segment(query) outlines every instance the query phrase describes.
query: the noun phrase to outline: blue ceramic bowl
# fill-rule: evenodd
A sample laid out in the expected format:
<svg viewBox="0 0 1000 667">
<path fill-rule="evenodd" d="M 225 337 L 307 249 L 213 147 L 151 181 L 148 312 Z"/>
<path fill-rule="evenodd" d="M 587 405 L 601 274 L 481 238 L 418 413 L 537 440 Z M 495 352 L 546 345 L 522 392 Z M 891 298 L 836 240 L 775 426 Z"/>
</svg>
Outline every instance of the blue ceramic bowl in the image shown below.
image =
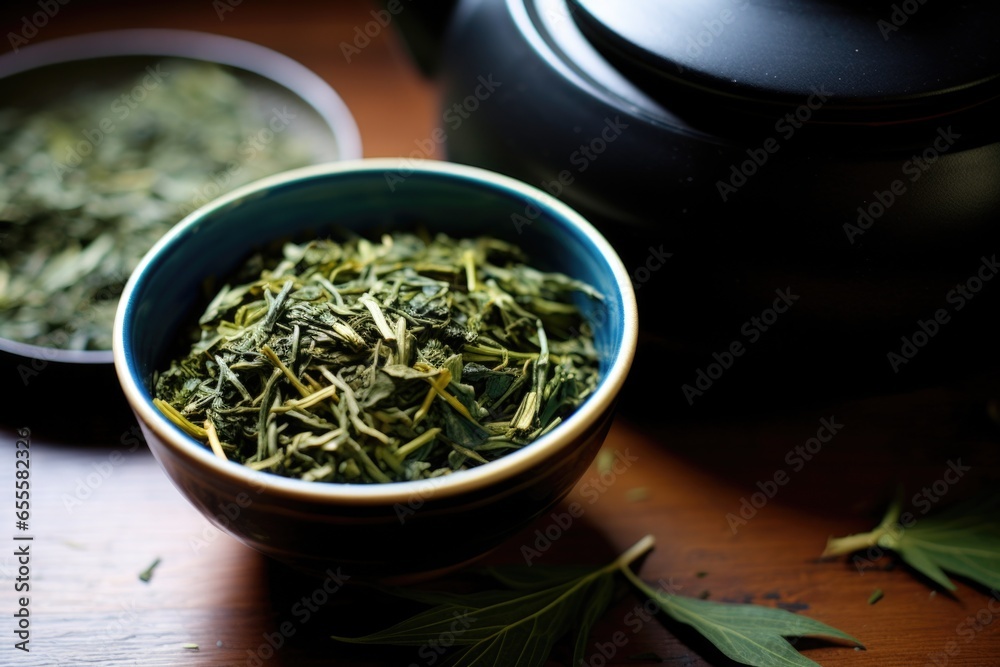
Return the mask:
<svg viewBox="0 0 1000 667">
<path fill-rule="evenodd" d="M 113 354 L 119 380 L 154 455 L 180 491 L 214 523 L 247 544 L 282 561 L 315 572 L 342 566 L 344 573 L 392 576 L 425 573 L 456 566 L 482 555 L 550 509 L 575 485 L 595 456 L 611 424 L 616 398 L 630 368 L 637 337 L 636 303 L 629 276 L 614 250 L 586 220 L 555 198 L 521 182 L 480 169 L 441 162 L 381 159 L 353 161 L 310 167 L 267 178 L 228 194 L 185 218 L 146 255 L 124 290 L 115 322 Z M 477 468 L 430 480 L 366 485 L 307 482 L 258 471 L 221 459 L 170 423 L 152 404 L 151 386 L 154 370 L 161 368 L 181 329 L 196 319 L 205 279 L 223 279 L 264 243 L 288 237 L 305 241 L 338 226 L 369 235 L 411 228 L 417 224 L 455 236 L 491 235 L 519 243 L 538 268 L 561 271 L 592 284 L 606 297 L 600 304 L 588 298 L 585 314 L 593 324 L 601 362 L 601 380 L 595 393 L 562 424 L 526 447 Z"/>
</svg>

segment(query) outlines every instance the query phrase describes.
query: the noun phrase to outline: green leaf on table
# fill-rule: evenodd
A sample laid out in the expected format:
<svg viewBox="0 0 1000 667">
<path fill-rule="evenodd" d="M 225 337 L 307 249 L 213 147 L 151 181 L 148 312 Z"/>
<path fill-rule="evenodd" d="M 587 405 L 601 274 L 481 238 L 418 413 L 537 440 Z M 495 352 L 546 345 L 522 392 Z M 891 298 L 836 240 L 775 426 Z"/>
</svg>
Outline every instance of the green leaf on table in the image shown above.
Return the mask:
<svg viewBox="0 0 1000 667">
<path fill-rule="evenodd" d="M 585 605 L 580 612 L 581 620 L 574 643 L 574 649 L 572 665 L 581 665 L 586 656 L 587 645 L 591 629 L 609 607 L 614 597 L 615 583 L 612 577 L 603 577 L 595 585 L 594 600 Z"/>
<path fill-rule="evenodd" d="M 630 572 L 625 574 L 647 596 L 656 602 L 661 610 L 675 620 L 693 627 L 729 658 L 743 664 L 761 667 L 814 667 L 818 664 L 800 654 L 786 638 L 811 636 L 840 639 L 862 646 L 857 639 L 824 623 L 781 609 L 750 604 L 729 604 L 678 596 L 654 589 Z"/>
<path fill-rule="evenodd" d="M 527 567 L 520 565 L 501 565 L 483 568 L 479 571 L 492 578 L 507 588 L 515 590 L 535 590 L 582 577 L 595 570 L 592 566 L 556 565 L 534 565 Z"/>
<path fill-rule="evenodd" d="M 544 581 L 545 572 L 513 578 L 530 587 L 512 591 L 488 591 L 470 594 L 401 592 L 403 597 L 436 603 L 433 607 L 380 632 L 357 638 L 333 637 L 341 641 L 356 643 L 419 646 L 448 637 L 457 648 L 450 657 L 449 664 L 459 663 L 464 665 L 491 664 L 537 667 L 544 665 L 556 641 L 574 629 L 576 633 L 575 643 L 581 655 L 592 625 L 604 613 L 612 599 L 618 560 L 606 566 L 589 571 L 566 581 L 561 572 L 552 571 L 548 585 Z"/>
<path fill-rule="evenodd" d="M 405 646 L 442 645 L 445 637 L 454 648 L 445 665 L 516 665 L 520 667 L 541 667 L 546 663 L 557 641 L 569 635 L 573 645 L 573 666 L 584 662 L 590 630 L 613 602 L 618 573 L 624 575 L 639 591 L 656 601 L 660 609 L 676 620 L 692 626 L 729 657 L 752 667 L 807 667 L 817 665 L 796 652 L 785 637 L 818 636 L 845 640 L 860 645 L 856 639 L 827 625 L 787 611 L 755 605 L 732 605 L 678 597 L 649 587 L 631 571 L 630 564 L 652 548 L 654 540 L 648 535 L 607 565 L 598 568 L 525 566 L 501 566 L 484 571 L 508 588 L 467 593 L 382 589 L 389 593 L 435 606 L 383 630 L 363 637 L 333 637 L 343 642 Z"/>
<path fill-rule="evenodd" d="M 894 502 L 879 525 L 870 532 L 830 539 L 822 556 L 836 556 L 876 547 L 894 551 L 907 564 L 948 590 L 955 590 L 956 586 L 945 573 L 963 576 L 993 590 L 1000 587 L 1000 496 L 973 499 L 927 516 L 915 518 L 901 513 L 902 502 L 898 499 Z"/>
</svg>

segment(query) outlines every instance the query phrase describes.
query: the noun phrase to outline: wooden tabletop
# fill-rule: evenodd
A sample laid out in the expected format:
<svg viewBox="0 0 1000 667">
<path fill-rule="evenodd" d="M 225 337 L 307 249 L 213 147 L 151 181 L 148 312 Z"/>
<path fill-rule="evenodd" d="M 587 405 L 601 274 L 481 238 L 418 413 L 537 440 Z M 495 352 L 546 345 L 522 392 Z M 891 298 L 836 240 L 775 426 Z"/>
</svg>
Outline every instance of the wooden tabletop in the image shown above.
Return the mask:
<svg viewBox="0 0 1000 667">
<path fill-rule="evenodd" d="M 988 416 L 987 404 L 999 387 L 984 376 L 885 396 L 814 396 L 798 404 L 734 414 L 719 411 L 690 416 L 657 413 L 648 388 L 630 384 L 605 448 L 627 454 L 634 464 L 616 474 L 592 468 L 559 509 L 578 502 L 584 512 L 553 540 L 543 537 L 557 519 L 547 515 L 485 559 L 489 563 L 519 563 L 530 552 L 535 563 L 604 563 L 649 533 L 657 544 L 638 570 L 647 581 L 671 581 L 678 594 L 783 607 L 828 623 L 862 640 L 865 651 L 811 640 L 798 643 L 808 657 L 827 667 L 1000 666 L 1000 630 L 990 592 L 961 580 L 954 595 L 939 591 L 888 555 L 861 569 L 849 559 L 818 560 L 828 537 L 872 529 L 899 482 L 913 493 L 938 488 L 941 506 L 996 481 L 1000 469 L 999 428 Z M 118 436 L 90 445 L 41 437 L 42 424 L 8 423 L 0 427 L 4 472 L 0 485 L 8 545 L 1 549 L 0 665 L 432 665 L 438 654 L 378 650 L 337 644 L 329 636 L 391 615 L 394 610 L 336 593 L 305 614 L 302 600 L 314 597 L 318 583 L 288 571 L 216 529 L 176 491 L 126 421 L 108 426 Z M 97 30 L 130 27 L 187 28 L 243 38 L 281 51 L 317 72 L 339 92 L 356 117 L 367 157 L 404 155 L 441 124 L 434 84 L 421 77 L 392 31 L 383 31 L 348 65 L 337 47 L 370 18 L 366 4 L 205 0 L 140 10 L 139 3 L 105 4 L 80 0 L 63 4 L 32 41 Z M 626 591 L 593 629 L 588 665 L 732 665 L 704 641 L 673 621 L 644 617 L 641 600 Z M 17 429 L 29 429 L 31 502 L 29 530 L 16 530 L 13 510 Z M 30 579 L 30 653 L 14 648 L 21 594 L 14 589 L 22 575 Z M 2 33 L 20 29 L 22 14 L 6 9 Z M 952 484 L 933 486 L 957 465 L 964 473 Z M 26 574 L 14 551 L 30 544 Z M 149 582 L 138 575 L 157 560 Z M 877 588 L 885 594 L 875 605 L 868 599 Z"/>
</svg>

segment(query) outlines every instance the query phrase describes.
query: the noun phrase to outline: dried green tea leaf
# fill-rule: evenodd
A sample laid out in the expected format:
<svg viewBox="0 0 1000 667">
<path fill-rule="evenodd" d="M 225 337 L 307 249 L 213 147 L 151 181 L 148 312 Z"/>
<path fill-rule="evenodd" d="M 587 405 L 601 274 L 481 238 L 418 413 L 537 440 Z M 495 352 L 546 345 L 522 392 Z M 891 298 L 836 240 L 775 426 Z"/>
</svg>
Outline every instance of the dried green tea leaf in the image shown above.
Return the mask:
<svg viewBox="0 0 1000 667">
<path fill-rule="evenodd" d="M 144 582 L 149 582 L 151 579 L 154 571 L 157 566 L 161 563 L 161 559 L 158 556 L 149 566 L 138 575 L 139 579 Z"/>
<path fill-rule="evenodd" d="M 338 243 L 326 238 L 299 245 L 287 242 L 276 256 L 263 253 L 249 259 L 242 270 L 212 299 L 193 332 L 190 351 L 156 376 L 154 402 L 172 422 L 191 436 L 211 444 L 215 453 L 256 469 L 310 481 L 369 483 L 430 478 L 483 464 L 534 441 L 574 412 L 597 388 L 599 364 L 590 326 L 577 304 L 601 305 L 593 290 L 563 276 L 524 269 L 525 254 L 515 246 L 490 238 L 467 239 L 399 233 L 375 241 L 356 237 Z M 565 307 L 536 308 L 538 300 Z M 212 424 L 214 434 L 200 424 Z"/>
<path fill-rule="evenodd" d="M 595 465 L 598 473 L 602 475 L 610 475 L 613 471 L 612 466 L 616 459 L 616 452 L 608 448 L 601 448 L 595 460 Z"/>
<path fill-rule="evenodd" d="M 627 502 L 640 502 L 646 500 L 650 497 L 650 490 L 646 487 L 634 487 L 627 490 L 625 494 Z"/>
<path fill-rule="evenodd" d="M 264 112 L 247 86 L 225 68 L 204 62 L 167 59 L 136 72 L 134 80 L 68 82 L 50 102 L 8 106 L 0 114 L 0 337 L 45 347 L 85 350 L 109 350 L 119 294 L 140 259 L 166 231 L 188 213 L 222 193 L 267 175 L 314 162 L 313 150 L 292 132 L 271 132 L 272 111 Z M 266 143 L 258 139 L 263 129 L 271 135 Z"/>
</svg>

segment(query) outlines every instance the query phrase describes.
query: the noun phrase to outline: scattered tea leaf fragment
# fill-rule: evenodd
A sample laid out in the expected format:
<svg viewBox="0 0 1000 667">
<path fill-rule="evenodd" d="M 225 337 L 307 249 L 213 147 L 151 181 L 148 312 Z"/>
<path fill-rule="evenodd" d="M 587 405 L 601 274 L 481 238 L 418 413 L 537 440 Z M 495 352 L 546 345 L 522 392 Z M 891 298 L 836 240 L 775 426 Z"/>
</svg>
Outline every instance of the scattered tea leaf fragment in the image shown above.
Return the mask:
<svg viewBox="0 0 1000 667">
<path fill-rule="evenodd" d="M 615 452 L 607 448 L 602 448 L 599 452 L 596 458 L 596 467 L 599 474 L 609 474 L 613 472 L 612 467 L 615 460 Z"/>
<path fill-rule="evenodd" d="M 649 498 L 650 493 L 647 487 L 634 487 L 626 491 L 626 499 L 630 502 L 640 502 Z"/>
<path fill-rule="evenodd" d="M 138 575 L 140 580 L 144 582 L 149 582 L 152 577 L 154 569 L 160 564 L 161 560 L 158 556 L 149 566 Z"/>
</svg>

